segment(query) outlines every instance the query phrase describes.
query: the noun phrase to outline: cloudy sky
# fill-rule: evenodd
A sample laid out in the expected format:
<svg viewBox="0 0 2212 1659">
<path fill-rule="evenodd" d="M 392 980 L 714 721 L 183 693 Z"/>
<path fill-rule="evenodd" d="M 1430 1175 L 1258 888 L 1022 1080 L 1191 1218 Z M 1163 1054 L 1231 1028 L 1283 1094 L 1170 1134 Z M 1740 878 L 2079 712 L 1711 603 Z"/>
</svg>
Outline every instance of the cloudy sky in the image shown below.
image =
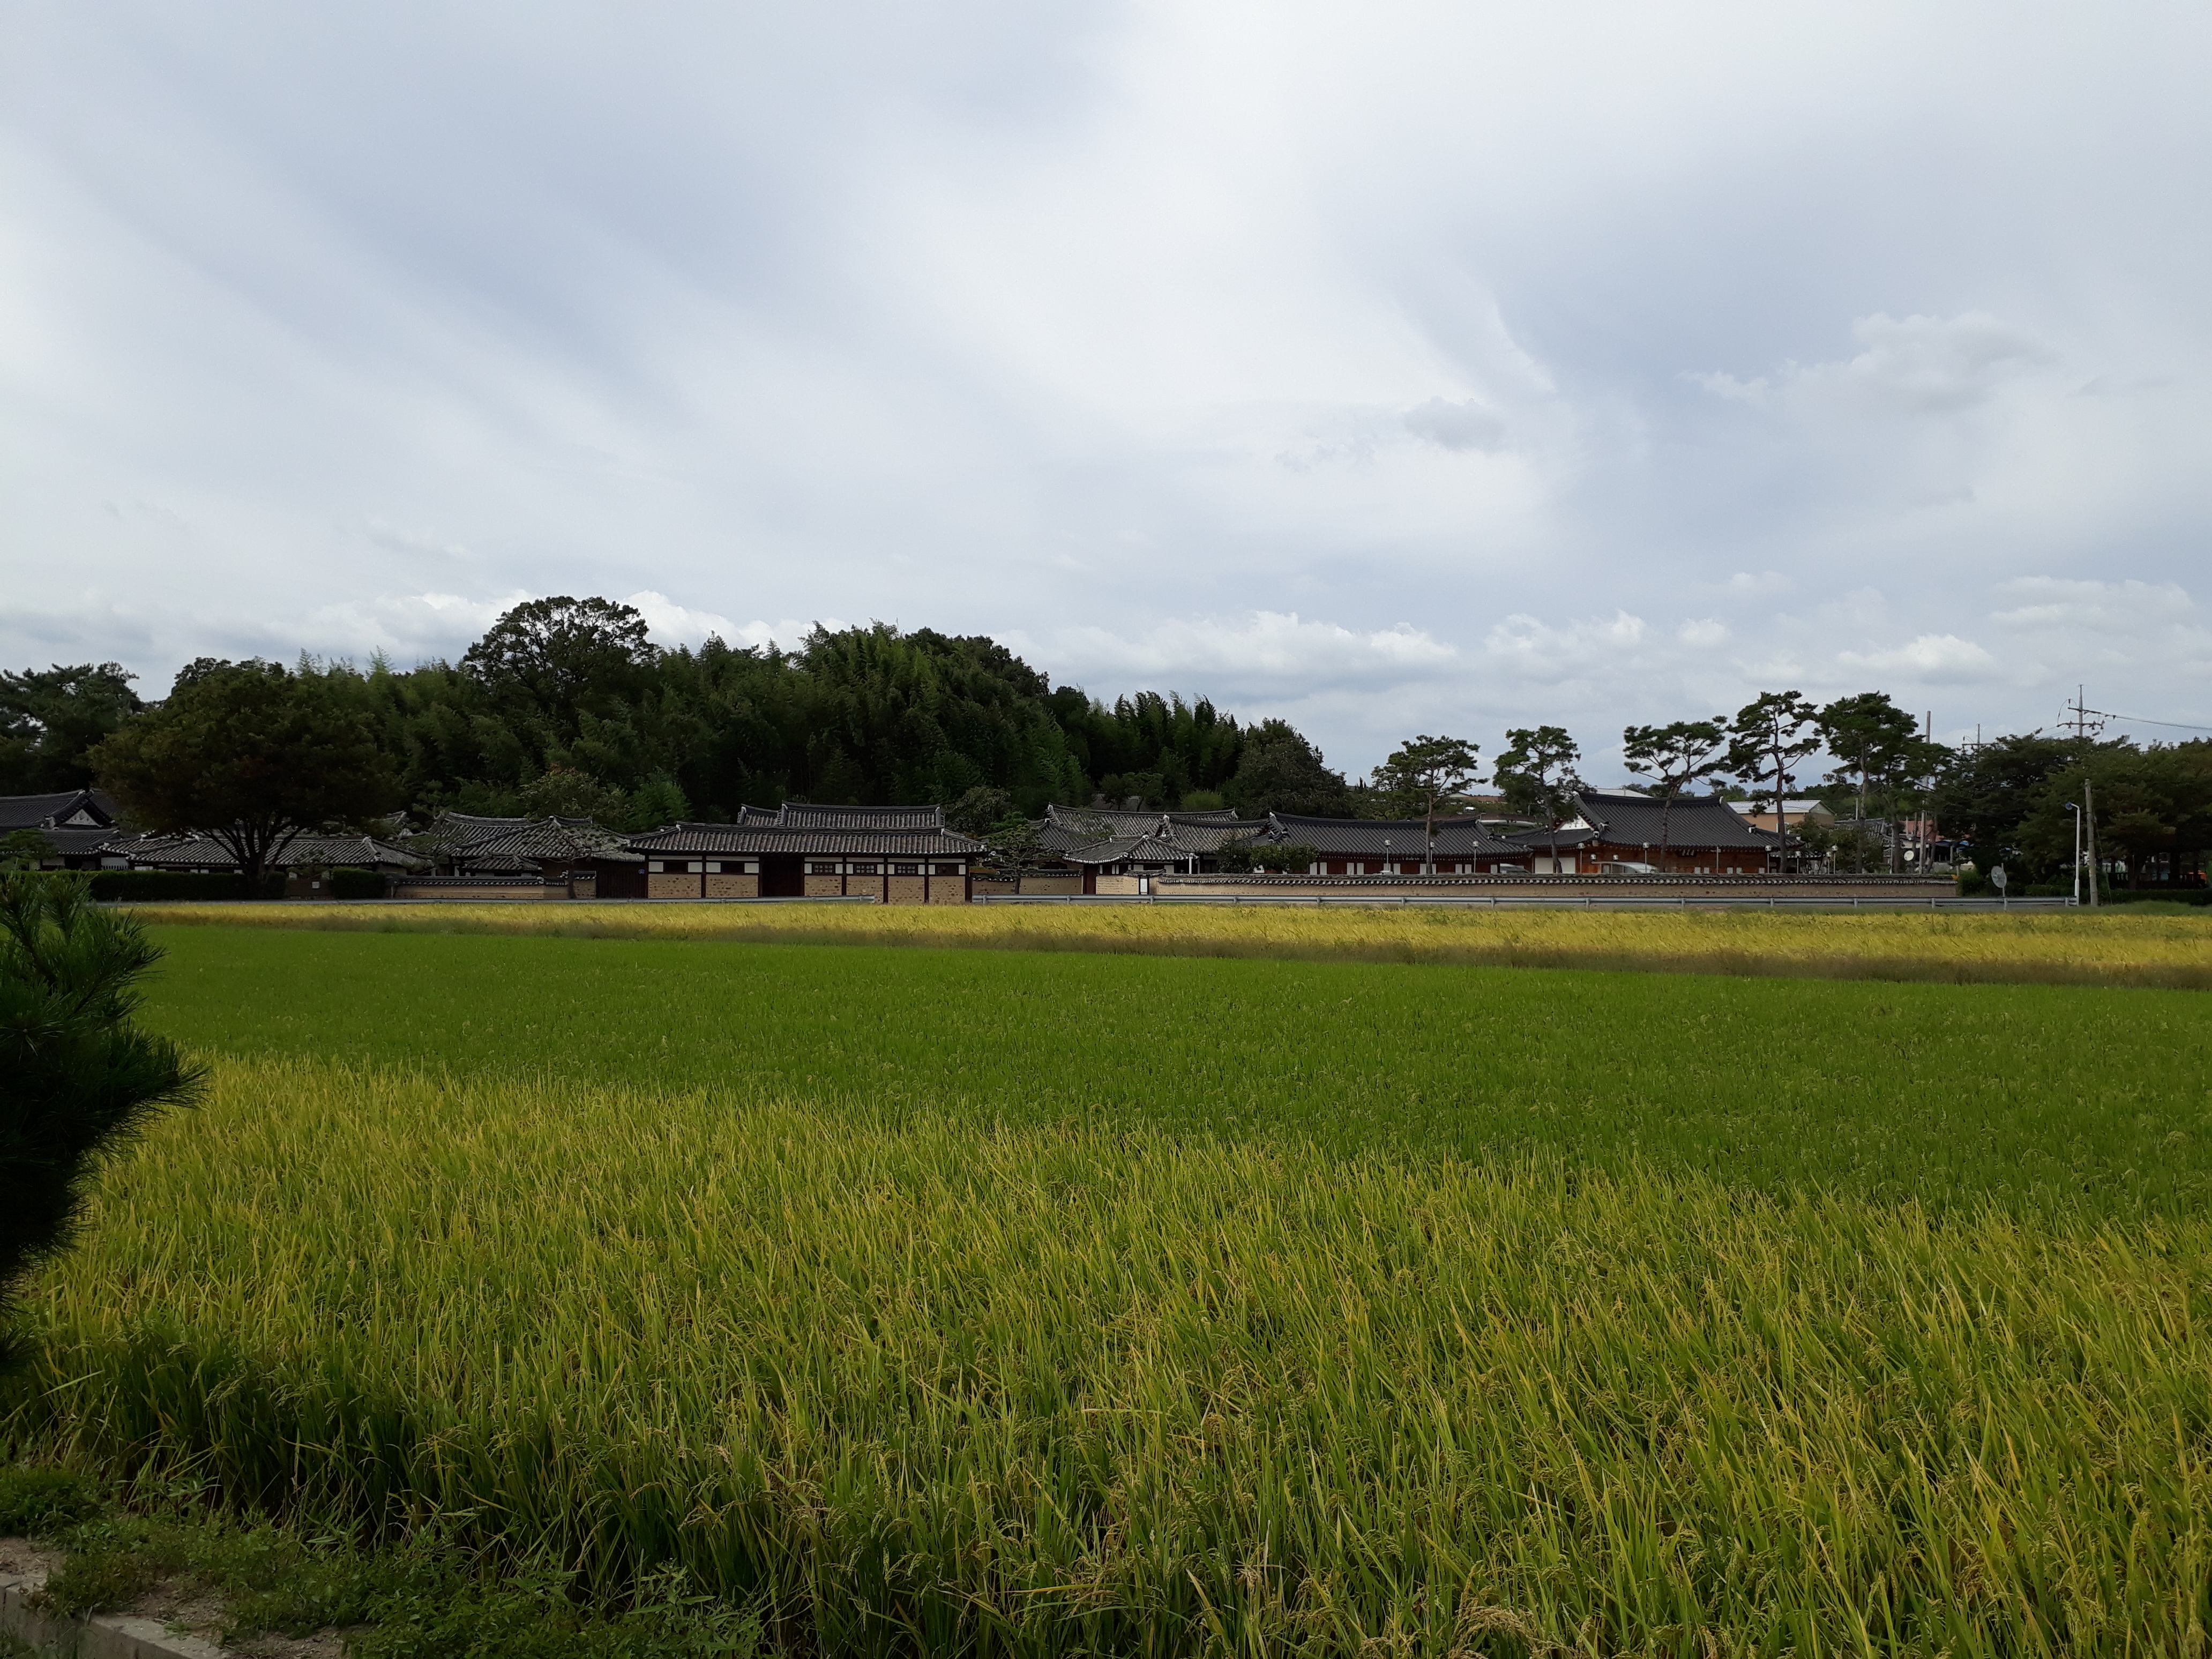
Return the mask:
<svg viewBox="0 0 2212 1659">
<path fill-rule="evenodd" d="M 666 640 L 794 641 L 814 619 L 991 633 L 1094 693 L 1169 689 L 1295 720 L 1355 770 L 1413 730 L 1451 731 L 1496 749 L 1506 725 L 1554 720 L 1603 757 L 1626 722 L 1729 711 L 1760 690 L 1889 690 L 1949 736 L 2051 723 L 2078 680 L 2101 708 L 2212 727 L 2212 12 L 2199 4 L 1044 4 L 154 3 L 0 1 L 0 665 L 120 658 L 156 693 L 195 654 L 453 655 L 516 596 L 595 592 L 632 600 Z"/>
</svg>

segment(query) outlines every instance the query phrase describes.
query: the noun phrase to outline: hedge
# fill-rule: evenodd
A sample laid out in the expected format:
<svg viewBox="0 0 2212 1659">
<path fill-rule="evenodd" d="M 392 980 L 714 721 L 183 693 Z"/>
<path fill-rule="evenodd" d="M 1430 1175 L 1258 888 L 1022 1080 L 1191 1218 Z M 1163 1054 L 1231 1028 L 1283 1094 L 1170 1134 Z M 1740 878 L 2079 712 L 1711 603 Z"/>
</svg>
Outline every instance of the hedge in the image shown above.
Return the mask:
<svg viewBox="0 0 2212 1659">
<path fill-rule="evenodd" d="M 284 875 L 278 871 L 264 874 L 258 890 L 246 877 L 234 873 L 203 873 L 161 871 L 100 871 L 91 874 L 91 896 L 99 901 L 170 902 L 181 901 L 234 902 L 243 900 L 282 898 L 284 889 Z"/>
</svg>

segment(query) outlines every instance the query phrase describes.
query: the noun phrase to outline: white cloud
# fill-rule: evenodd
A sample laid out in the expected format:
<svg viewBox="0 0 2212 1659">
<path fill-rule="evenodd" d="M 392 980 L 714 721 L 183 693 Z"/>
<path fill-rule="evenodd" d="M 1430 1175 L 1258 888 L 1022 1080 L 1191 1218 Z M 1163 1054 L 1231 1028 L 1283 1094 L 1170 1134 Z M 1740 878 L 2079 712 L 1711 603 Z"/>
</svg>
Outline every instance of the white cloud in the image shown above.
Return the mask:
<svg viewBox="0 0 2212 1659">
<path fill-rule="evenodd" d="M 1020 643 L 1043 660 L 1066 665 L 1054 677 L 1064 682 L 1110 681 L 1118 688 L 1185 689 L 1201 693 L 1216 684 L 1307 690 L 1395 684 L 1446 674 L 1460 661 L 1457 648 L 1410 624 L 1361 631 L 1285 612 L 1260 611 L 1241 618 L 1176 618 L 1127 637 L 1102 628 L 1070 628 L 1035 641 L 1021 636 Z"/>
<path fill-rule="evenodd" d="M 2133 633 L 2150 625 L 2175 622 L 2195 615 L 2193 599 L 2179 584 L 2027 577 L 2002 583 L 1999 592 L 2026 603 L 1991 613 L 1991 619 L 2002 626 L 2020 629 L 2081 628 L 2104 633 Z"/>
<path fill-rule="evenodd" d="M 1845 405 L 1917 414 L 1954 412 L 1982 404 L 2025 373 L 2057 365 L 2058 355 L 2044 343 L 1984 312 L 1971 312 L 1948 318 L 1914 315 L 1899 319 L 1881 313 L 1856 319 L 1850 331 L 1863 349 L 1849 359 L 1803 365 L 1788 363 L 1772 377 L 1743 380 L 1717 372 L 1691 377 L 1717 396 L 1762 406 Z"/>
<path fill-rule="evenodd" d="M 1730 575 L 1722 586 L 1731 594 L 1746 597 L 1776 595 L 1790 592 L 1796 585 L 1790 577 L 1772 569 L 1756 572 L 1738 571 Z"/>
<path fill-rule="evenodd" d="M 1863 653 L 1848 651 L 1837 653 L 1837 660 L 1846 671 L 1866 675 L 1905 677 L 1917 681 L 1958 684 L 1994 678 L 1999 665 L 1982 646 L 1951 635 L 1924 634 L 1903 645 Z"/>
<path fill-rule="evenodd" d="M 1676 631 L 1676 637 L 1684 644 L 1696 649 L 1710 649 L 1724 644 L 1730 636 L 1729 629 L 1723 623 L 1713 618 L 1684 620 Z"/>
</svg>

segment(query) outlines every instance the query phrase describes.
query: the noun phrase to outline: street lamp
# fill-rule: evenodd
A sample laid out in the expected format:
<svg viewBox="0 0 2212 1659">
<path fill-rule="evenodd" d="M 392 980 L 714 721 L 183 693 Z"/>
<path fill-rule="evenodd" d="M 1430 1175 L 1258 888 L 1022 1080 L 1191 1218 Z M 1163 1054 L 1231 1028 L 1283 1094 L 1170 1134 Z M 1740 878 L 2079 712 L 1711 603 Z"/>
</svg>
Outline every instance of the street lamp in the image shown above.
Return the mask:
<svg viewBox="0 0 2212 1659">
<path fill-rule="evenodd" d="M 1391 841 L 1389 837 L 1386 836 L 1382 842 L 1385 854 L 1384 864 L 1386 875 L 1395 873 L 1392 866 L 1390 854 Z"/>
<path fill-rule="evenodd" d="M 2081 902 L 2081 854 L 2082 824 L 2080 804 L 2069 801 L 2065 803 L 2067 809 L 2073 816 L 2074 843 L 2072 902 L 2077 908 Z"/>
</svg>

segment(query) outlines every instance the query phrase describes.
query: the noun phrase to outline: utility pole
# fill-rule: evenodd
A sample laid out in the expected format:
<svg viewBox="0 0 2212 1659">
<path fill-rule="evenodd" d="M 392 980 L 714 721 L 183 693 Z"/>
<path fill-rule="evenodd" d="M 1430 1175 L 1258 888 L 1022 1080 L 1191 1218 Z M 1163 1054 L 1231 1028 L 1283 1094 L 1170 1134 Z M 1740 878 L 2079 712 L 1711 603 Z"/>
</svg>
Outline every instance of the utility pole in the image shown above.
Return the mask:
<svg viewBox="0 0 2212 1659">
<path fill-rule="evenodd" d="M 2077 741 L 2085 744 L 2100 735 L 2106 722 L 2114 717 L 2104 712 L 2087 708 L 2085 701 L 2085 687 L 2078 685 L 2075 703 L 2065 707 L 2064 713 L 2071 718 L 2063 723 L 2073 726 Z"/>
<path fill-rule="evenodd" d="M 2074 849 L 2072 886 L 2072 902 L 2078 908 L 2081 902 L 2082 852 L 2082 815 L 2081 804 L 2069 801 L 2065 804 L 2073 817 Z"/>
<path fill-rule="evenodd" d="M 2100 908 L 2100 871 L 2098 863 L 2094 814 L 2094 795 L 2092 781 L 2085 775 L 2083 781 L 2084 795 L 2084 810 L 2082 813 L 2088 847 L 2090 881 L 2090 908 Z"/>
</svg>

